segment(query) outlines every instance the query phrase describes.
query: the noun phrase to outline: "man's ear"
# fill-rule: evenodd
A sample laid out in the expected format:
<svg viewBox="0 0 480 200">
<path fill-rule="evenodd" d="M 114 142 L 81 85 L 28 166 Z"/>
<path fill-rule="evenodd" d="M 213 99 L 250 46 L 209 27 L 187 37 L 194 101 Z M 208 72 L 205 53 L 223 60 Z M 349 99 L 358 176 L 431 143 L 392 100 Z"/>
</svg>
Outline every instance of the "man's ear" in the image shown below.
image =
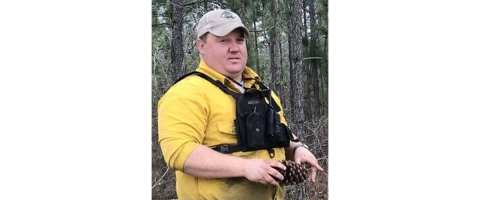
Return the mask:
<svg viewBox="0 0 480 200">
<path fill-rule="evenodd" d="M 204 46 L 205 44 L 201 39 L 197 38 L 196 43 L 197 48 L 201 55 L 202 54 L 204 53 Z"/>
</svg>

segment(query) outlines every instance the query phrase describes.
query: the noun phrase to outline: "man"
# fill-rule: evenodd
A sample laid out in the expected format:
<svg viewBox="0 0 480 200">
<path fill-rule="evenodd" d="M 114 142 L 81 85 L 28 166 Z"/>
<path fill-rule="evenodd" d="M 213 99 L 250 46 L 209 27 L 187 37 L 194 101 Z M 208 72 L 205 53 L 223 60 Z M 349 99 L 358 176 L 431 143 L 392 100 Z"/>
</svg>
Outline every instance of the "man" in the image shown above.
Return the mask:
<svg viewBox="0 0 480 200">
<path fill-rule="evenodd" d="M 167 165 L 176 170 L 176 188 L 179 199 L 283 199 L 285 195 L 285 189 L 276 182 L 284 178 L 276 169 L 287 169 L 280 161 L 288 158 L 298 163 L 306 163 L 311 166 L 311 172 L 307 180 L 314 182 L 318 170 L 323 171 L 314 155 L 309 151 L 307 147 L 299 142 L 288 141 L 286 148 L 271 148 L 255 150 L 229 152 L 221 151 L 219 147 L 232 146 L 237 144 L 239 139 L 236 109 L 236 98 L 220 88 L 213 80 L 218 81 L 232 92 L 240 95 L 248 88 L 259 88 L 259 76 L 247 66 L 247 53 L 245 37 L 249 33 L 236 13 L 225 10 L 217 10 L 206 13 L 198 22 L 196 46 L 201 55 L 200 64 L 196 71 L 200 72 L 211 78 L 212 82 L 195 74 L 186 77 L 172 86 L 159 102 L 158 107 L 159 142 Z M 279 114 L 281 123 L 286 124 L 279 98 L 272 91 L 271 96 L 280 108 Z"/>
</svg>

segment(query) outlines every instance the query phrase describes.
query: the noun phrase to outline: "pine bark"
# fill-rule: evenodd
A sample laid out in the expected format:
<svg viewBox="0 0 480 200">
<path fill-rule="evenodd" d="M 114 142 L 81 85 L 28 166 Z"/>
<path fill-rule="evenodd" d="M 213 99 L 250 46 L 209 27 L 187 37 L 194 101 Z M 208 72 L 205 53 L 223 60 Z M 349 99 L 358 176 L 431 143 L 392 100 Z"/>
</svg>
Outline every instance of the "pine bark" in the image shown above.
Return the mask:
<svg viewBox="0 0 480 200">
<path fill-rule="evenodd" d="M 302 0 L 291 0 L 290 3 L 292 12 L 290 17 L 288 29 L 289 29 L 289 58 L 290 68 L 291 76 L 290 74 L 291 94 L 292 130 L 301 140 L 304 139 L 305 131 L 305 114 L 303 108 L 304 97 L 303 76 L 303 58 L 302 35 Z"/>
<path fill-rule="evenodd" d="M 313 109 L 313 119 L 319 119 L 320 117 L 320 94 L 319 96 L 320 90 L 319 92 L 318 69 L 317 60 L 312 58 L 311 62 L 312 78 L 312 84 L 314 97 L 312 101 Z M 317 50 L 317 38 L 316 29 L 315 6 L 313 0 L 309 0 L 309 8 L 310 16 L 309 14 L 310 22 L 310 35 L 311 39 L 310 44 L 310 56 L 313 57 L 319 56 L 316 54 Z"/>
<path fill-rule="evenodd" d="M 304 97 L 303 74 L 303 56 L 302 31 L 302 0 L 291 0 L 290 3 L 291 14 L 289 22 L 289 56 L 290 68 L 291 76 L 290 74 L 291 94 L 291 104 L 292 122 L 291 126 L 292 130 L 297 136 L 301 141 L 305 141 L 305 113 L 303 109 L 304 107 Z M 298 197 L 299 200 L 303 200 L 306 199 L 305 189 L 305 185 L 303 184 Z"/>
<path fill-rule="evenodd" d="M 253 16 L 254 22 L 253 20 L 254 30 L 254 40 L 255 50 L 254 48 L 255 56 L 255 67 L 257 74 L 261 77 L 263 77 L 263 74 L 260 67 L 259 60 L 258 44 L 257 31 L 257 22 L 256 24 L 257 18 L 257 8 L 258 7 L 254 6 L 253 11 Z M 255 6 L 255 2 L 253 2 L 254 4 Z"/>
<path fill-rule="evenodd" d="M 184 60 L 183 37 L 183 8 L 181 5 L 183 4 L 183 0 L 173 0 L 171 6 L 172 4 L 172 44 L 171 65 L 168 70 L 169 76 L 174 80 L 176 80 L 182 76 L 185 72 Z"/>
<path fill-rule="evenodd" d="M 283 94 L 283 89 L 281 84 L 283 81 L 283 71 L 281 61 L 281 50 L 280 52 L 281 44 L 281 28 L 280 19 L 279 0 L 273 0 L 273 15 L 274 25 L 273 30 L 272 41 L 270 46 L 271 50 L 271 84 L 272 88 L 281 98 L 281 94 Z M 283 103 L 283 99 L 282 100 Z"/>
</svg>

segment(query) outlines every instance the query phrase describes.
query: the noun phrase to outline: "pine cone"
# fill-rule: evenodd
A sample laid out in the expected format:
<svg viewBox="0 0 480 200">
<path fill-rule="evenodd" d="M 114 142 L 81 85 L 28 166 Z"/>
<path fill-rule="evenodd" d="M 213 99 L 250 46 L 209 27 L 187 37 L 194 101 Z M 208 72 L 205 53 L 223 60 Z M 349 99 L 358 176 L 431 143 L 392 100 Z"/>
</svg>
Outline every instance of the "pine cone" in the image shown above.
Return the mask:
<svg viewBox="0 0 480 200">
<path fill-rule="evenodd" d="M 279 184 L 284 186 L 289 185 L 302 183 L 307 179 L 308 175 L 308 170 L 305 165 L 296 164 L 294 161 L 287 160 L 283 160 L 280 162 L 286 166 L 286 170 L 278 169 L 277 170 L 284 176 L 284 180 L 278 180 L 275 178 L 279 183 Z"/>
</svg>

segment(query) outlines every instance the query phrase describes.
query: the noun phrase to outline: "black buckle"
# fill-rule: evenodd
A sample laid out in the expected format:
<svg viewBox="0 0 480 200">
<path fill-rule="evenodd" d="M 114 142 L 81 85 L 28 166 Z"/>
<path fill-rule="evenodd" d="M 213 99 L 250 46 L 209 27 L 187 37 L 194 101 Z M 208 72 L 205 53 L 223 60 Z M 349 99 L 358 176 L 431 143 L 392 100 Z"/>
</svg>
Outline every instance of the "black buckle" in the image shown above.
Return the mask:
<svg viewBox="0 0 480 200">
<path fill-rule="evenodd" d="M 213 148 L 213 150 L 217 151 L 224 154 L 229 153 L 230 153 L 230 150 L 228 145 L 221 145 L 223 146 L 218 146 Z"/>
<path fill-rule="evenodd" d="M 216 151 L 224 154 L 228 154 L 240 151 L 242 151 L 241 147 L 239 146 L 222 145 L 220 146 L 218 146 L 211 148 Z"/>
<path fill-rule="evenodd" d="M 219 152 L 224 153 L 229 153 L 229 146 L 225 145 L 221 146 L 219 146 Z"/>
</svg>

